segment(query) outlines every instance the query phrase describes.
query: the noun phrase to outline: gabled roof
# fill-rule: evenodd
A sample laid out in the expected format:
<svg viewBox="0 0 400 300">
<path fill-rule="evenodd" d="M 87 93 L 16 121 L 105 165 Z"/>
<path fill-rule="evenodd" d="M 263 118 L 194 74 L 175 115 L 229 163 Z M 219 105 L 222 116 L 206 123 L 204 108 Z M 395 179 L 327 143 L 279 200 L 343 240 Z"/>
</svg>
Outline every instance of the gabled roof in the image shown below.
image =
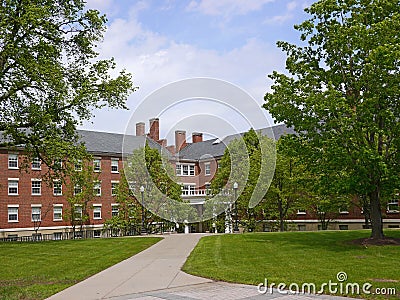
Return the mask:
<svg viewBox="0 0 400 300">
<path fill-rule="evenodd" d="M 199 160 L 206 159 L 211 156 L 215 158 L 222 157 L 228 144 L 233 140 L 243 135 L 245 133 L 236 134 L 227 136 L 221 141 L 214 139 L 196 143 L 189 144 L 184 148 L 176 155 L 176 159 L 183 160 Z M 282 124 L 268 128 L 264 128 L 256 131 L 261 133 L 262 135 L 266 135 L 272 138 L 271 133 L 271 128 L 273 135 L 274 139 L 277 140 L 282 136 L 288 134 L 295 134 L 295 131 L 291 128 L 286 127 L 286 125 Z"/>
</svg>

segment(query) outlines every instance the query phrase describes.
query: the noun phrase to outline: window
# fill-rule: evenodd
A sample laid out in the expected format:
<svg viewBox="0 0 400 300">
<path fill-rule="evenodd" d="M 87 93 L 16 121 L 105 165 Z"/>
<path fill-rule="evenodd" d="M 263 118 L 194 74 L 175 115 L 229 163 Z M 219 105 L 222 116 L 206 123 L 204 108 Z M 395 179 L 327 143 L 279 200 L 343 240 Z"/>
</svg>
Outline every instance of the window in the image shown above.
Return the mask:
<svg viewBox="0 0 400 300">
<path fill-rule="evenodd" d="M 120 161 L 117 159 L 111 159 L 111 172 L 114 173 L 119 173 L 118 162 Z"/>
<path fill-rule="evenodd" d="M 212 193 L 211 188 L 211 184 L 210 183 L 206 183 L 205 185 L 206 195 L 211 195 Z"/>
<path fill-rule="evenodd" d="M 82 171 L 82 160 L 78 159 L 75 163 L 74 165 L 75 169 L 75 171 Z"/>
<path fill-rule="evenodd" d="M 95 182 L 94 185 L 94 189 L 93 187 L 94 193 L 94 195 L 97 196 L 101 196 L 101 182 Z"/>
<path fill-rule="evenodd" d="M 41 221 L 41 207 L 39 206 L 33 206 L 32 208 L 31 206 L 32 213 L 31 211 L 32 222 L 36 222 Z"/>
<path fill-rule="evenodd" d="M 298 209 L 297 214 L 298 215 L 305 215 L 306 214 L 306 210 L 304 209 Z"/>
<path fill-rule="evenodd" d="M 58 180 L 53 182 L 53 194 L 57 196 L 58 195 L 62 195 L 62 185 L 61 181 Z"/>
<path fill-rule="evenodd" d="M 40 159 L 36 157 L 37 158 L 33 158 L 32 163 L 32 170 L 41 170 L 41 161 Z"/>
<path fill-rule="evenodd" d="M 57 170 L 61 170 L 62 168 L 62 159 L 56 159 L 55 161 L 54 159 L 53 168 Z"/>
<path fill-rule="evenodd" d="M 194 195 L 195 193 L 195 185 L 191 185 L 185 184 L 183 185 L 182 186 L 182 195 Z"/>
<path fill-rule="evenodd" d="M 205 175 L 207 176 L 211 175 L 211 170 L 210 163 L 205 163 Z"/>
<path fill-rule="evenodd" d="M 117 190 L 119 182 L 117 181 L 112 181 L 111 184 L 111 195 L 114 196 L 117 194 Z"/>
<path fill-rule="evenodd" d="M 9 154 L 8 157 L 8 168 L 11 169 L 18 169 L 18 154 Z"/>
<path fill-rule="evenodd" d="M 18 195 L 18 179 L 14 179 L 10 178 L 8 180 L 8 195 Z"/>
<path fill-rule="evenodd" d="M 387 208 L 387 212 L 390 213 L 398 213 L 399 211 L 399 202 L 396 200 L 392 200 L 392 201 L 388 203 Z"/>
<path fill-rule="evenodd" d="M 194 176 L 195 174 L 195 165 L 187 164 L 177 164 L 176 167 L 176 175 L 181 176 Z"/>
<path fill-rule="evenodd" d="M 93 237 L 96 238 L 100 238 L 101 236 L 101 230 L 95 230 L 94 233 Z"/>
<path fill-rule="evenodd" d="M 182 169 L 180 164 L 176 164 L 176 175 L 181 175 L 181 169 Z"/>
<path fill-rule="evenodd" d="M 33 180 L 33 178 L 31 183 L 32 189 L 32 195 L 41 195 L 41 180 L 37 179 Z"/>
<path fill-rule="evenodd" d="M 93 160 L 93 168 L 94 172 L 100 172 L 101 170 L 101 159 L 97 158 Z"/>
<path fill-rule="evenodd" d="M 117 204 L 113 204 L 111 208 L 112 208 L 112 217 L 114 217 L 118 216 L 119 209 Z"/>
<path fill-rule="evenodd" d="M 339 230 L 348 230 L 348 225 L 339 225 Z"/>
<path fill-rule="evenodd" d="M 298 231 L 306 231 L 306 225 L 304 224 L 299 224 L 298 227 Z"/>
<path fill-rule="evenodd" d="M 54 205 L 53 208 L 53 221 L 62 221 L 62 205 Z"/>
<path fill-rule="evenodd" d="M 19 206 L 17 205 L 9 205 L 8 208 L 8 222 L 18 222 L 18 212 Z"/>
<path fill-rule="evenodd" d="M 82 218 L 82 207 L 80 206 L 75 206 L 74 215 L 74 220 L 81 220 Z"/>
<path fill-rule="evenodd" d="M 82 191 L 82 187 L 78 184 L 77 183 L 74 187 L 74 195 L 77 195 L 81 193 Z"/>
<path fill-rule="evenodd" d="M 94 205 L 93 208 L 93 219 L 101 219 L 101 206 L 99 205 Z"/>
</svg>

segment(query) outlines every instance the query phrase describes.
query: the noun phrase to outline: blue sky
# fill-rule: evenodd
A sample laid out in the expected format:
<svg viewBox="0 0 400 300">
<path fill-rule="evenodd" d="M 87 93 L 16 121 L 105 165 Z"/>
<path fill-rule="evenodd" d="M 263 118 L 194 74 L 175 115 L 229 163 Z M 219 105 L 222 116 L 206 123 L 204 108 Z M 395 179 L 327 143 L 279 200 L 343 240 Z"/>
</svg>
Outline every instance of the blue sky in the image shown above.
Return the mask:
<svg viewBox="0 0 400 300">
<path fill-rule="evenodd" d="M 298 24 L 307 18 L 304 8 L 310 5 L 312 0 L 200 0 L 186 1 L 164 0 L 143 1 L 125 0 L 88 0 L 88 7 L 96 9 L 108 16 L 107 31 L 98 50 L 102 58 L 114 57 L 119 68 L 124 68 L 133 74 L 135 83 L 140 89 L 128 98 L 129 111 L 104 110 L 95 112 L 95 118 L 90 122 L 84 124 L 81 128 L 123 133 L 134 111 L 150 93 L 171 82 L 196 77 L 209 77 L 227 81 L 241 88 L 251 95 L 261 107 L 263 98 L 272 83 L 267 77 L 273 70 L 284 71 L 285 56 L 275 45 L 279 39 L 299 44 L 299 34 L 293 28 L 294 24 Z M 189 119 L 205 104 L 193 102 L 160 119 L 161 136 L 170 138 L 174 129 L 186 129 L 189 136 L 191 131 L 202 131 L 201 124 L 191 123 L 183 124 L 176 121 L 182 119 Z M 148 127 L 148 119 L 155 115 L 143 115 L 140 119 L 132 122 L 144 121 Z M 229 134 L 233 132 L 212 133 L 212 135 Z M 189 128 L 175 128 L 176 123 Z M 248 130 L 244 124 L 239 130 Z M 224 119 L 224 112 L 220 112 L 220 118 Z M 266 111 L 265 113 L 268 119 L 272 122 Z M 209 110 L 214 110 L 211 104 Z"/>
</svg>

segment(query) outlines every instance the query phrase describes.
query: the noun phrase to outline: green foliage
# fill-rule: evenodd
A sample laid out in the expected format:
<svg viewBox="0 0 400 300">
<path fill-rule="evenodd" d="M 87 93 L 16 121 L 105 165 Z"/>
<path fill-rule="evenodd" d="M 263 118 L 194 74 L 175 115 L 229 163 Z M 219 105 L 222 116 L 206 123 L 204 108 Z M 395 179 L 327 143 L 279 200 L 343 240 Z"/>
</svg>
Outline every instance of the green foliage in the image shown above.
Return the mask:
<svg viewBox="0 0 400 300">
<path fill-rule="evenodd" d="M 183 267 L 184 271 L 193 275 L 225 281 L 255 285 L 262 283 L 267 279 L 269 283 L 284 283 L 288 286 L 292 283 L 298 283 L 300 287 L 304 283 L 314 283 L 318 286 L 329 281 L 338 282 L 335 275 L 339 272 L 346 272 L 348 276 L 348 282 L 355 282 L 361 285 L 366 282 L 370 282 L 374 287 L 395 287 L 397 294 L 390 299 L 398 299 L 398 293 L 400 289 L 400 274 L 398 270 L 398 262 L 399 246 L 371 246 L 367 247 L 351 244 L 351 240 L 368 237 L 368 233 L 364 231 L 324 231 L 322 232 L 296 232 L 256 233 L 237 235 L 215 235 L 202 238 L 194 249 Z M 362 293 L 361 298 L 376 299 L 387 299 L 388 296 L 368 295 Z M 400 231 L 387 231 L 391 236 L 400 238 Z M 325 293 L 329 292 L 325 288 Z"/>
<path fill-rule="evenodd" d="M 306 10 L 312 17 L 296 27 L 300 32 L 304 46 L 298 46 L 283 42 L 277 43 L 288 55 L 286 67 L 290 76 L 274 72 L 270 77 L 274 82 L 271 93 L 266 93 L 264 106 L 278 122 L 284 122 L 298 132 L 297 147 L 303 154 L 309 169 L 320 177 L 320 183 L 324 183 L 334 191 L 357 195 L 367 195 L 370 201 L 372 228 L 372 237 L 383 237 L 382 229 L 381 200 L 399 186 L 400 131 L 398 98 L 400 83 L 400 35 L 400 16 L 398 0 L 346 0 L 340 1 L 320 0 Z"/>
<path fill-rule="evenodd" d="M 24 145 L 28 155 L 40 157 L 49 167 L 55 159 L 71 157 L 81 150 L 77 144 L 76 125 L 91 118 L 93 109 L 106 107 L 126 109 L 125 100 L 133 90 L 131 75 L 123 70 L 115 78 L 110 75 L 116 67 L 113 59 L 99 60 L 95 48 L 102 39 L 105 28 L 106 17 L 95 10 L 86 10 L 84 0 L 60 1 L 51 0 L 47 1 L 20 1 L 4 0 L 0 7 L 0 129 L 6 138 L 1 144 L 8 147 Z"/>
<path fill-rule="evenodd" d="M 0 259 L 0 300 L 32 299 L 44 299 L 101 271 L 140 252 L 158 242 L 162 238 L 150 237 L 145 238 L 127 238 L 57 241 L 26 243 L 11 242 L 7 243 L 0 243 L 0 251 L 2 255 Z"/>
</svg>

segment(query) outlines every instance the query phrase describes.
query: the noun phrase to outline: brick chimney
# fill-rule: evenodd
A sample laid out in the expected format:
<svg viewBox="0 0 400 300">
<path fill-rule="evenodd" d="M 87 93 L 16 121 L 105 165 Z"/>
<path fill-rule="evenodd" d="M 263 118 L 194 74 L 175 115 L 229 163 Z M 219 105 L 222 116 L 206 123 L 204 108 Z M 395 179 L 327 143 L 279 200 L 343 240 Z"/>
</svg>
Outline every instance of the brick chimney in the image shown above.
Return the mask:
<svg viewBox="0 0 400 300">
<path fill-rule="evenodd" d="M 186 131 L 180 130 L 176 130 L 175 133 L 175 148 L 176 152 L 178 152 L 186 146 Z"/>
<path fill-rule="evenodd" d="M 153 118 L 149 120 L 150 126 L 150 131 L 148 136 L 155 141 L 158 141 L 159 139 L 159 119 L 157 118 Z"/>
<path fill-rule="evenodd" d="M 202 142 L 203 140 L 203 135 L 202 133 L 194 132 L 192 134 L 192 142 L 195 143 Z"/>
<path fill-rule="evenodd" d="M 145 123 L 143 122 L 138 122 L 140 123 L 136 123 L 136 136 L 144 136 L 145 134 Z"/>
</svg>

